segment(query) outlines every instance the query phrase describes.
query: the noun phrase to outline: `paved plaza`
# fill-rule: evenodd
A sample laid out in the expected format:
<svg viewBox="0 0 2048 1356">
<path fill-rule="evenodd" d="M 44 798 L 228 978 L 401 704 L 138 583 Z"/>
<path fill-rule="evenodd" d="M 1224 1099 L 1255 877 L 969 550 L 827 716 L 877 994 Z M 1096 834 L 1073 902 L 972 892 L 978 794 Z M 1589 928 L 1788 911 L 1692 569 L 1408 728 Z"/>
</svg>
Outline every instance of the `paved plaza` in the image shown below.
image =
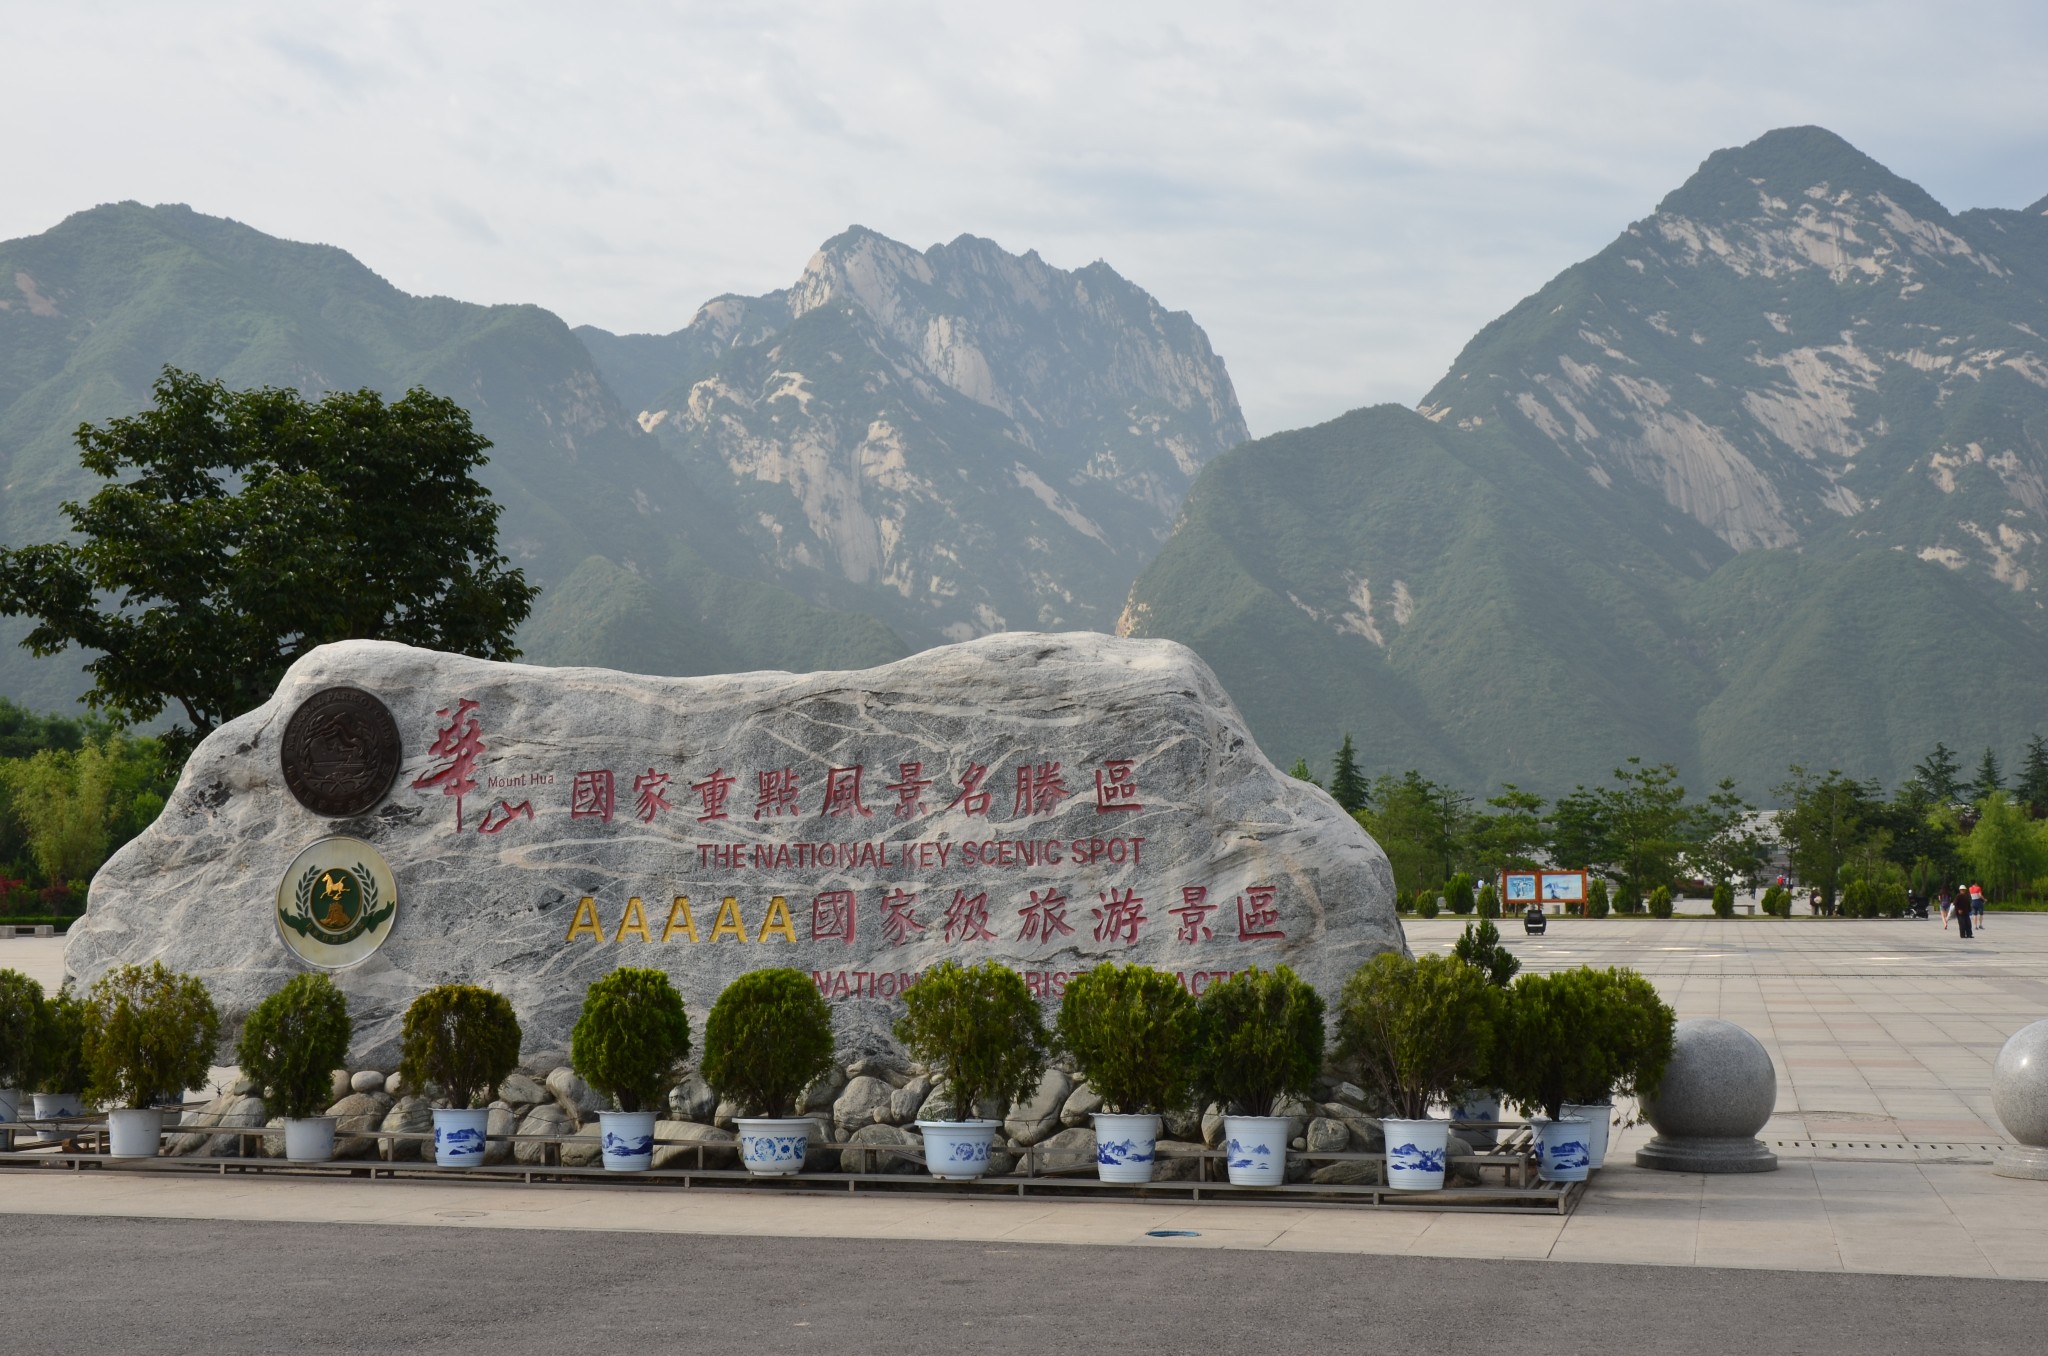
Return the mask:
<svg viewBox="0 0 2048 1356">
<path fill-rule="evenodd" d="M 924 1199 L 910 1196 L 792 1197 L 643 1188 L 212 1178 L 118 1172 L 0 1174 L 0 1212 L 27 1215 L 287 1222 L 324 1221 L 466 1230 L 971 1241 L 993 1248 L 1049 1244 L 1643 1264 L 1698 1268 L 2048 1279 L 2048 1183 L 1996 1178 L 1988 1165 L 2001 1134 L 1989 1103 L 1989 1066 L 2007 1034 L 2048 1013 L 2048 915 L 1994 915 L 1984 936 L 1965 944 L 1935 921 L 1559 921 L 1543 939 L 1506 934 L 1529 968 L 1629 964 L 1649 975 L 1682 1016 L 1721 1016 L 1742 1024 L 1764 1041 L 1780 1071 L 1779 1109 L 1765 1133 L 1784 1163 L 1776 1174 L 1711 1177 L 1641 1171 L 1631 1161 L 1646 1129 L 1626 1130 L 1576 1213 L 1568 1219 L 1209 1204 Z M 0 960 L 53 982 L 60 954 L 49 942 L 0 942 Z M 1446 950 L 1462 924 L 1445 919 L 1407 923 L 1416 951 Z M 1194 1236 L 1151 1238 L 1151 1230 L 1190 1230 Z"/>
</svg>

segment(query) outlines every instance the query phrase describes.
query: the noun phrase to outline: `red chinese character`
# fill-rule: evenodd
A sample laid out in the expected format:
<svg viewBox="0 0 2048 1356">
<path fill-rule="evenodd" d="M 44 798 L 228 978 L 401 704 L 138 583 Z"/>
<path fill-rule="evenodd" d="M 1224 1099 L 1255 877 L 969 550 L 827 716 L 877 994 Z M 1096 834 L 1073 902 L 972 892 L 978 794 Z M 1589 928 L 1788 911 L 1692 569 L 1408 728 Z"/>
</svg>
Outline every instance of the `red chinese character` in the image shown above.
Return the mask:
<svg viewBox="0 0 2048 1356">
<path fill-rule="evenodd" d="M 535 818 L 530 799 L 515 806 L 508 801 L 501 799 L 496 806 L 487 811 L 479 825 L 478 833 L 493 836 L 522 815 L 530 822 Z"/>
<path fill-rule="evenodd" d="M 480 737 L 480 722 L 469 714 L 481 705 L 477 700 L 460 699 L 455 707 L 439 709 L 435 715 L 447 721 L 429 750 L 429 756 L 448 760 L 442 766 L 417 778 L 412 784 L 414 790 L 439 785 L 444 795 L 456 799 L 458 834 L 463 828 L 462 798 L 475 789 L 477 784 L 472 775 L 479 757 L 487 748 Z"/>
<path fill-rule="evenodd" d="M 1023 919 L 1021 940 L 1051 941 L 1056 934 L 1072 934 L 1075 928 L 1064 920 L 1068 902 L 1061 890 L 1054 888 L 1043 891 L 1030 891 L 1030 904 L 1018 911 Z"/>
<path fill-rule="evenodd" d="M 1138 811 L 1144 808 L 1137 800 L 1138 789 L 1134 776 L 1134 759 L 1109 759 L 1095 772 L 1096 792 L 1096 808 L 1099 813 L 1115 811 Z"/>
<path fill-rule="evenodd" d="M 725 807 L 731 789 L 738 779 L 729 775 L 720 767 L 704 781 L 692 784 L 690 789 L 699 795 L 705 812 L 696 818 L 699 823 L 729 819 Z"/>
<path fill-rule="evenodd" d="M 959 807 L 968 815 L 988 815 L 993 793 L 979 790 L 988 770 L 985 765 L 977 764 L 970 761 L 961 779 L 962 791 L 947 808 Z"/>
<path fill-rule="evenodd" d="M 1275 901 L 1278 887 L 1260 886 L 1251 888 L 1237 897 L 1238 937 L 1239 941 L 1256 940 L 1285 940 L 1286 933 L 1277 926 L 1278 913 Z"/>
<path fill-rule="evenodd" d="M 854 765 L 850 767 L 833 767 L 828 769 L 826 791 L 819 815 L 837 817 L 857 813 L 862 816 L 870 816 L 872 812 L 861 802 L 860 791 L 864 765 Z"/>
<path fill-rule="evenodd" d="M 673 779 L 670 774 L 656 772 L 652 767 L 644 775 L 635 776 L 633 788 L 636 798 L 636 815 L 642 822 L 651 823 L 659 813 L 672 808 L 664 794 Z"/>
<path fill-rule="evenodd" d="M 1097 942 L 1120 939 L 1127 943 L 1136 942 L 1139 926 L 1147 919 L 1141 909 L 1144 899 L 1136 896 L 1133 888 L 1120 891 L 1115 890 L 1099 895 L 1103 906 L 1091 910 L 1092 916 L 1097 920 L 1093 935 Z"/>
<path fill-rule="evenodd" d="M 840 940 L 849 944 L 855 941 L 856 925 L 856 894 L 848 889 L 820 892 L 814 899 L 811 940 Z"/>
<path fill-rule="evenodd" d="M 791 769 L 785 768 L 778 771 L 757 773 L 758 796 L 753 818 L 758 821 L 763 818 L 774 818 L 785 814 L 794 816 L 800 813 L 798 805 L 799 782 L 797 774 Z"/>
<path fill-rule="evenodd" d="M 891 946 L 901 946 L 911 931 L 922 935 L 927 928 L 916 920 L 914 910 L 918 895 L 897 890 L 886 894 L 881 901 L 882 914 L 881 927 Z"/>
<path fill-rule="evenodd" d="M 614 807 L 614 779 L 611 770 L 578 771 L 572 778 L 570 814 L 571 819 L 596 818 L 609 823 Z"/>
<path fill-rule="evenodd" d="M 1013 816 L 1024 816 L 1050 812 L 1057 809 L 1060 801 L 1071 794 L 1061 777 L 1061 764 L 1057 762 L 1041 762 L 1034 767 L 1028 764 L 1017 766 Z"/>
<path fill-rule="evenodd" d="M 1182 888 L 1183 903 L 1168 912 L 1180 918 L 1176 939 L 1187 944 L 1214 938 L 1213 932 L 1207 922 L 1208 915 L 1220 907 L 1206 902 L 1207 887 L 1188 886 Z"/>
<path fill-rule="evenodd" d="M 899 798 L 894 810 L 896 816 L 906 818 L 925 813 L 926 809 L 921 794 L 934 783 L 923 777 L 921 761 L 899 763 L 899 781 L 887 784 L 887 789 L 896 792 Z"/>
<path fill-rule="evenodd" d="M 963 890 L 956 890 L 955 899 L 947 909 L 944 918 L 944 940 L 950 942 L 958 940 L 995 940 L 995 934 L 989 929 L 987 897 L 985 892 L 968 897 Z"/>
</svg>

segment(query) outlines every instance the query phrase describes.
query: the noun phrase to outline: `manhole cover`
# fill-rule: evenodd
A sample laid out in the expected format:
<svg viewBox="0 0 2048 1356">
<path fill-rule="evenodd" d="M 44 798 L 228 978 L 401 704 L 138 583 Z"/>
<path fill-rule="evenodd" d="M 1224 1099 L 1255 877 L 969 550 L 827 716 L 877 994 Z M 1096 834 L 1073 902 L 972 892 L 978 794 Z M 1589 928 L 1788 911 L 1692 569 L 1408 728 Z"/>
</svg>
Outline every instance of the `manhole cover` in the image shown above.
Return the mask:
<svg viewBox="0 0 2048 1356">
<path fill-rule="evenodd" d="M 1200 1237 L 1199 1231 L 1187 1230 L 1159 1229 L 1147 1231 L 1147 1236 L 1161 1238 L 1184 1237 Z"/>
</svg>

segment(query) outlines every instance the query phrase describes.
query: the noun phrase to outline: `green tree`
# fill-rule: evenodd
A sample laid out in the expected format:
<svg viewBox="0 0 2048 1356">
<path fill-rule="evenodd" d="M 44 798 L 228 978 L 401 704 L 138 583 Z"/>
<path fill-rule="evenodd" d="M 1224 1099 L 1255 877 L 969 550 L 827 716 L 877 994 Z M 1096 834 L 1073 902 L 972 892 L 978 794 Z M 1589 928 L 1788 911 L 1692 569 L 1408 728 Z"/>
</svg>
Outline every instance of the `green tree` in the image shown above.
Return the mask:
<svg viewBox="0 0 2048 1356">
<path fill-rule="evenodd" d="M 2004 783 L 2000 767 L 1993 749 L 1987 746 L 1980 761 L 1980 766 L 1968 789 L 1972 802 L 1980 802 L 2004 789 Z"/>
<path fill-rule="evenodd" d="M 1877 807 L 1875 788 L 1832 770 L 1818 778 L 1796 763 L 1777 793 L 1787 806 L 1779 818 L 1779 831 L 1785 841 L 1791 866 L 1802 883 L 1821 892 L 1823 913 L 1832 913 L 1841 884 L 1843 867 L 1853 849 L 1866 837 Z"/>
<path fill-rule="evenodd" d="M 1995 898 L 2009 898 L 2024 886 L 2048 872 L 2048 828 L 2030 819 L 2023 808 L 2013 803 L 2003 792 L 1993 791 L 1982 803 L 1979 818 L 1961 845 L 1962 854 L 1987 892 Z"/>
<path fill-rule="evenodd" d="M 1754 808 L 1741 798 L 1731 780 L 1723 780 L 1698 812 L 1695 827 L 1700 847 L 1689 856 L 1715 885 L 1738 883 L 1751 890 L 1767 865 L 1776 842 L 1755 813 Z"/>
<path fill-rule="evenodd" d="M 1954 753 L 1944 743 L 1938 742 L 1925 760 L 1915 766 L 1915 776 L 1935 800 L 1942 803 L 1951 803 L 1963 799 L 1963 787 L 1960 777 L 1960 765 Z"/>
<path fill-rule="evenodd" d="M 516 658 L 511 638 L 537 593 L 497 550 L 498 507 L 475 477 L 489 447 L 459 405 L 416 388 L 389 405 L 373 391 L 336 392 L 311 405 L 293 390 L 236 391 L 167 366 L 155 384 L 151 410 L 76 431 L 84 467 L 109 481 L 86 504 L 64 504 L 74 541 L 0 550 L 0 614 L 36 619 L 23 644 L 42 657 L 76 646 L 92 653 L 87 704 L 124 722 L 146 722 L 174 702 L 185 717 L 169 738 L 181 748 L 267 697 L 289 664 L 318 644 L 348 638 L 382 638 L 492 658 Z"/>
<path fill-rule="evenodd" d="M 771 1092 L 790 1096 L 817 1072 L 816 1028 L 822 1021 L 827 1057 L 830 1049 L 829 1018 L 816 986 L 807 976 L 790 970 L 763 970 L 745 973 L 722 991 L 707 1021 L 704 1077 L 714 1090 L 772 1118 L 784 1113 L 767 1099 Z M 691 1049 L 691 1029 L 684 1002 L 665 972 L 654 968 L 621 966 L 590 984 L 571 1036 L 571 1066 L 594 1090 L 610 1095 L 621 1112 L 651 1110 Z M 751 1036 L 762 1036 L 754 1062 L 737 1071 L 725 1067 L 729 1050 Z M 711 1026 L 721 1024 L 722 1041 L 713 1043 Z M 791 975 L 803 982 L 800 990 L 789 983 Z"/>
<path fill-rule="evenodd" d="M 711 1009 L 704 1031 L 703 1077 L 716 1093 L 762 1116 L 781 1119 L 795 1115 L 803 1088 L 832 1068 L 833 1036 L 830 1008 L 808 973 L 783 966 L 746 972 L 725 987 Z M 629 1107 L 620 1095 L 621 1110 L 647 1109 L 689 1047 L 688 1024 L 680 995 L 658 1005 L 661 1036 L 651 1040 L 630 1026 L 621 1029 L 649 1076 L 636 1093 L 643 1105 Z M 650 1047 L 660 1047 L 661 1055 L 650 1059 Z M 655 970 L 664 985 L 667 977 Z"/>
<path fill-rule="evenodd" d="M 1333 758 L 1332 779 L 1329 785 L 1330 794 L 1343 809 L 1354 812 L 1365 809 L 1369 803 L 1370 789 L 1357 764 L 1352 735 L 1347 732 L 1338 751 Z"/>
<path fill-rule="evenodd" d="M 1497 813 L 1473 816 L 1468 837 L 1477 874 L 1491 879 L 1506 870 L 1526 870 L 1538 868 L 1547 839 L 1543 816 L 1545 799 L 1508 783 L 1500 794 L 1486 801 Z"/>
<path fill-rule="evenodd" d="M 1320 787 L 1321 783 L 1315 776 L 1304 758 L 1297 758 L 1288 775 L 1294 778 Z"/>
<path fill-rule="evenodd" d="M 1632 900 L 1677 879 L 1679 858 L 1699 837 L 1695 809 L 1687 805 L 1685 789 L 1677 780 L 1677 769 L 1669 764 L 1646 765 L 1633 756 L 1613 773 L 1613 785 L 1588 793 L 1582 787 L 1560 800 L 1552 815 L 1555 826 L 1559 812 L 1571 817 L 1560 833 L 1587 855 L 1584 865 L 1605 867 L 1620 880 L 1620 897 Z"/>
<path fill-rule="evenodd" d="M 2027 807 L 2035 818 L 2048 817 L 2048 741 L 2038 734 L 2030 737 L 2015 791 L 2017 800 Z"/>
<path fill-rule="evenodd" d="M 86 739 L 78 749 L 46 748 L 25 757 L 0 761 L 0 862 L 24 857 L 43 883 L 84 885 L 109 855 L 148 826 L 161 810 L 174 781 L 157 741 L 104 732 Z"/>
</svg>

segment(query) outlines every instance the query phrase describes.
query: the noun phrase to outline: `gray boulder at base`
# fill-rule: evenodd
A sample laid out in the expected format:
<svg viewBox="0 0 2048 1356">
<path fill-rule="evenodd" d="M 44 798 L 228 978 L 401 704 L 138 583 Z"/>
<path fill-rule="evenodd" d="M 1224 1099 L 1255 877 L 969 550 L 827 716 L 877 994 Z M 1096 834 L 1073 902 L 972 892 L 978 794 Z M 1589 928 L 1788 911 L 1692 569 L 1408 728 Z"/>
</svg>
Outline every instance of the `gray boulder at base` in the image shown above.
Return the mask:
<svg viewBox="0 0 2048 1356">
<path fill-rule="evenodd" d="M 381 949 L 335 977 L 356 1018 L 352 1067 L 395 1067 L 401 1013 L 419 992 L 446 981 L 487 984 L 510 997 L 522 1023 L 527 1063 L 566 1048 L 588 984 L 620 965 L 655 965 L 678 983 L 698 1028 L 720 990 L 744 971 L 780 964 L 809 972 L 833 1003 L 842 1052 L 891 1052 L 900 990 L 941 959 L 1014 965 L 1049 1006 L 1072 975 L 1104 960 L 1148 962 L 1181 976 L 1192 990 L 1243 968 L 1288 963 L 1333 1001 L 1344 977 L 1375 953 L 1403 947 L 1386 856 L 1324 792 L 1273 767 L 1207 666 L 1180 644 L 1091 634 L 1004 633 L 946 646 L 866 671 L 670 678 L 492 662 L 372 640 L 323 645 L 294 664 L 269 702 L 221 726 L 195 750 L 163 814 L 95 877 L 91 910 L 68 934 L 66 971 L 85 984 L 117 964 L 157 960 L 206 982 L 232 1031 L 253 1004 L 304 967 L 278 938 L 277 887 L 297 852 L 332 834 L 368 840 L 392 866 L 399 908 Z M 367 690 L 391 710 L 403 745 L 399 772 L 381 803 L 350 819 L 318 816 L 285 788 L 278 747 L 286 722 L 310 695 L 336 684 Z"/>
<path fill-rule="evenodd" d="M 1774 1171 L 1778 1165 L 1776 1157 L 1755 1137 L 1775 1110 L 1777 1086 L 1774 1062 L 1757 1038 L 1739 1025 L 1719 1018 L 1690 1018 L 1676 1023 L 1673 1055 L 1655 1097 L 1645 1100 L 1642 1111 L 1657 1133 L 1636 1155 L 1636 1166 L 1668 1171 L 1707 1173 L 1745 1173 Z"/>
</svg>

